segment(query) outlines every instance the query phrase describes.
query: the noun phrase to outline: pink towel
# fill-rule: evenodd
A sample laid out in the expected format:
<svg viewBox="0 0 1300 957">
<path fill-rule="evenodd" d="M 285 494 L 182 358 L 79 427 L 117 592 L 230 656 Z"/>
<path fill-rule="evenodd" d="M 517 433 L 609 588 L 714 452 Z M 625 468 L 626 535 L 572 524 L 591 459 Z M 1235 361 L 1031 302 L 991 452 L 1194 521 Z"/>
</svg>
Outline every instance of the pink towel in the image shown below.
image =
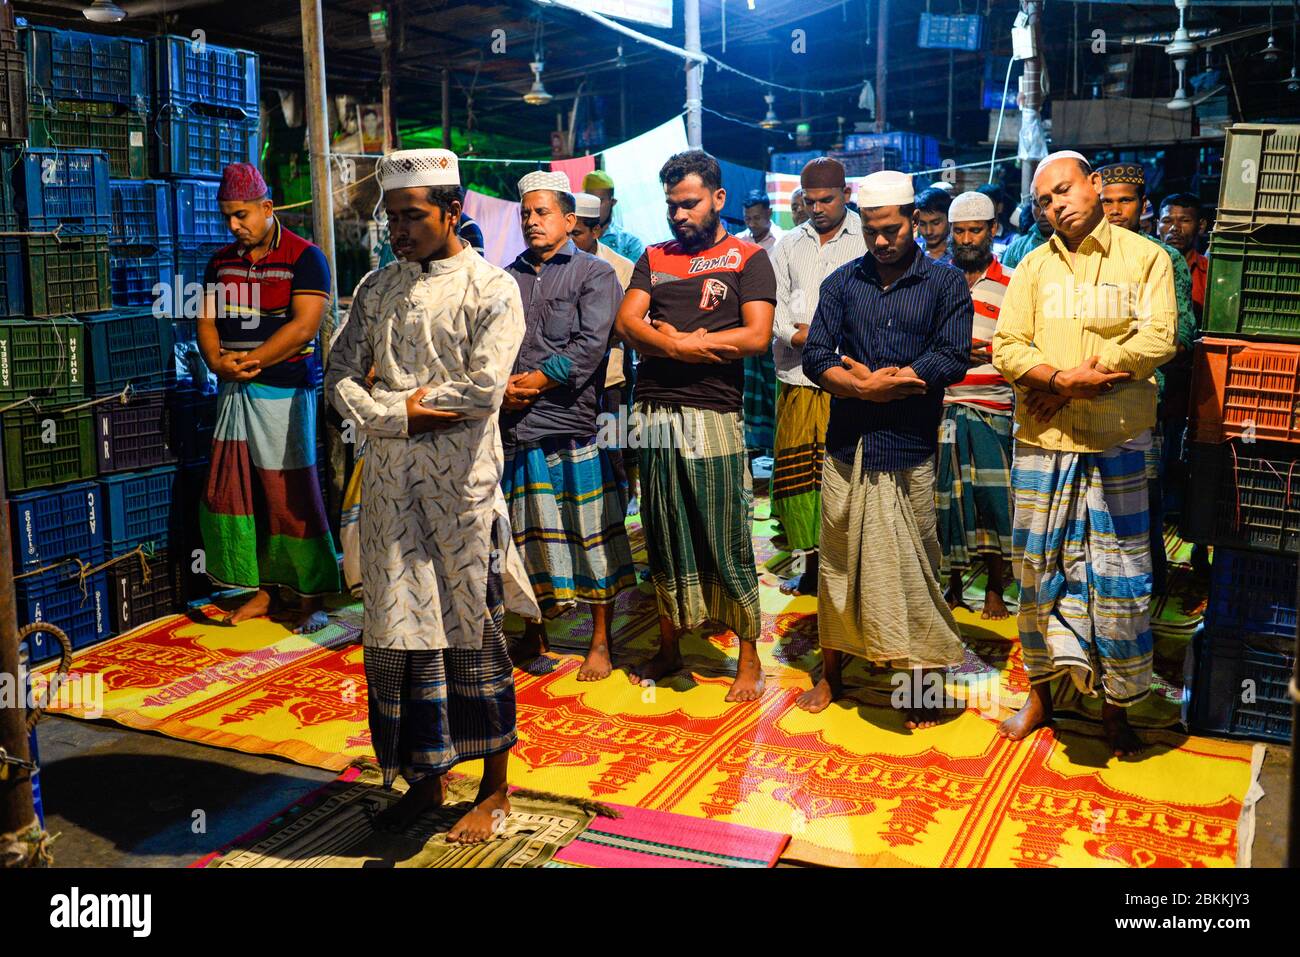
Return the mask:
<svg viewBox="0 0 1300 957">
<path fill-rule="evenodd" d="M 594 171 L 596 164 L 596 156 L 584 156 L 566 160 L 552 161 L 551 166 L 552 171 L 564 172 L 568 176 L 573 192 L 581 192 L 583 180 L 587 173 Z"/>
<path fill-rule="evenodd" d="M 467 189 L 463 209 L 479 226 L 484 236 L 484 258 L 495 265 L 505 267 L 527 248 L 522 236 L 520 225 L 519 203 L 484 195 Z"/>
</svg>

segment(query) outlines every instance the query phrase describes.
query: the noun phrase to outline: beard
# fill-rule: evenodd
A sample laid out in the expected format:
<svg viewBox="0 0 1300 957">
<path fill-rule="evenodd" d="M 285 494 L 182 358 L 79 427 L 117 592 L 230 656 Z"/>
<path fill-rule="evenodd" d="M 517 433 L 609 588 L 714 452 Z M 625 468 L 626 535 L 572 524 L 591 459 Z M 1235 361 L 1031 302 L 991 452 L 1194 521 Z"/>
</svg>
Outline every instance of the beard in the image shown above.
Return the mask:
<svg viewBox="0 0 1300 957">
<path fill-rule="evenodd" d="M 689 224 L 681 228 L 670 221 L 669 225 L 674 237 L 687 252 L 695 252 L 708 248 L 713 245 L 720 219 L 719 213 L 715 210 L 710 213 L 702 224 L 696 226 Z"/>
<path fill-rule="evenodd" d="M 993 261 L 992 246 L 992 237 L 990 236 L 982 242 L 974 245 L 959 244 L 954 242 L 951 247 L 953 264 L 965 272 L 971 273 L 984 271 Z"/>
</svg>

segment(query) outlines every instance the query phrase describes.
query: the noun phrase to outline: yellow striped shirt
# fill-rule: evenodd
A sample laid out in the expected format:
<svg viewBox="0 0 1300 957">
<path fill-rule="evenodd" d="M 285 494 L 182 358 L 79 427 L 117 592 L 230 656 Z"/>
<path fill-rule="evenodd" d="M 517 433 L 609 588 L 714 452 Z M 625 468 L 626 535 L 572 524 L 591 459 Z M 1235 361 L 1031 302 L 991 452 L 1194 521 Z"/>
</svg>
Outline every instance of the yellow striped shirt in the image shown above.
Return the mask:
<svg viewBox="0 0 1300 957">
<path fill-rule="evenodd" d="M 1101 452 L 1136 437 L 1155 424 L 1157 391 L 1152 373 L 1175 354 L 1177 314 L 1172 268 L 1168 254 L 1138 233 L 1113 227 L 1103 218 L 1071 256 L 1059 235 L 1029 253 L 1015 269 L 1005 295 L 993 341 L 993 364 L 1012 384 L 1037 365 L 1046 364 L 1061 370 L 1071 370 L 1095 355 L 1108 370 L 1132 372 L 1132 380 L 1115 385 L 1114 391 L 1090 400 L 1073 399 L 1047 422 L 1032 418 L 1022 400 L 1016 405 L 1016 441 L 1052 451 Z"/>
</svg>

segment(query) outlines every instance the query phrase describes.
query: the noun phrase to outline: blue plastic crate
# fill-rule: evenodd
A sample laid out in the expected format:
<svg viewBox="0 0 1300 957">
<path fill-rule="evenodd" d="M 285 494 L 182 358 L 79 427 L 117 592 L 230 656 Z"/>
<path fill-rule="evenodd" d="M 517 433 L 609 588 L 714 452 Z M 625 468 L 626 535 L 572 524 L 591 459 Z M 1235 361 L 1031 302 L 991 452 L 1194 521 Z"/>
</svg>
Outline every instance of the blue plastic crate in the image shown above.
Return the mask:
<svg viewBox="0 0 1300 957">
<path fill-rule="evenodd" d="M 159 176 L 219 179 L 226 165 L 239 162 L 256 163 L 259 155 L 259 121 L 257 117 L 247 118 L 232 117 L 228 113 L 212 112 L 203 107 L 166 103 L 160 110 L 155 126 L 159 139 L 157 157 Z"/>
<path fill-rule="evenodd" d="M 40 779 L 40 760 L 36 730 L 34 726 L 29 735 L 29 749 L 31 761 L 37 765 L 37 771 L 32 774 L 31 781 L 34 810 L 41 828 L 45 828 L 45 819 Z"/>
<path fill-rule="evenodd" d="M 183 290 L 185 284 L 203 282 L 208 263 L 213 255 L 227 243 L 215 243 L 196 246 L 178 246 L 176 253 L 176 268 L 177 282 Z"/>
<path fill-rule="evenodd" d="M 110 246 L 110 268 L 113 304 L 115 308 L 151 307 L 158 299 L 169 306 L 174 298 L 170 295 L 175 253 L 170 245 L 158 246 Z"/>
<path fill-rule="evenodd" d="M 217 199 L 220 186 L 219 182 L 203 180 L 174 180 L 172 184 L 176 242 L 182 246 L 191 247 L 228 244 L 232 239 Z"/>
<path fill-rule="evenodd" d="M 20 568 L 35 568 L 72 557 L 83 557 L 102 554 L 104 542 L 104 511 L 100 489 L 95 482 L 81 482 L 40 491 L 14 495 L 11 500 L 13 546 L 15 565 Z"/>
<path fill-rule="evenodd" d="M 1227 631 L 1247 632 L 1293 640 L 1297 633 L 1297 560 L 1292 557 L 1217 548 L 1214 554 L 1209 600 L 1204 617 L 1207 625 Z"/>
<path fill-rule="evenodd" d="M 1255 634 L 1205 625 L 1198 629 L 1193 644 L 1195 668 L 1188 711 L 1188 725 L 1195 732 L 1285 743 L 1291 743 L 1292 725 L 1292 706 L 1289 689 L 1294 663 L 1295 639 Z"/>
<path fill-rule="evenodd" d="M 111 244 L 118 245 L 146 245 L 157 246 L 170 244 L 173 240 L 173 223 L 170 208 L 171 190 L 166 182 L 158 180 L 110 180 L 112 219 Z"/>
<path fill-rule="evenodd" d="M 188 464 L 206 461 L 210 458 L 217 413 L 217 395 L 210 393 L 203 393 L 190 388 L 176 390 L 171 419 L 173 432 L 172 446 L 182 462 Z"/>
<path fill-rule="evenodd" d="M 112 227 L 112 211 L 108 155 L 101 150 L 40 148 L 24 150 L 17 166 L 15 182 L 15 202 L 21 225 L 28 230 L 52 230 L 61 225 L 63 234 L 109 234 Z"/>
<path fill-rule="evenodd" d="M 146 471 L 105 477 L 98 480 L 106 512 L 105 529 L 105 546 L 111 558 L 142 545 L 150 547 L 156 552 L 167 547 L 170 535 L 173 495 L 178 473 L 176 466 L 166 466 Z"/>
<path fill-rule="evenodd" d="M 981 47 L 984 18 L 978 15 L 951 15 L 922 13 L 919 21 L 917 47 L 924 49 L 950 49 L 970 51 L 978 51 Z"/>
<path fill-rule="evenodd" d="M 939 169 L 941 165 L 939 142 L 935 137 L 907 131 L 892 131 L 880 133 L 856 133 L 845 136 L 845 151 L 869 150 L 872 146 L 897 149 L 902 171 L 932 170 Z"/>
<path fill-rule="evenodd" d="M 0 240 L 0 317 L 22 316 L 26 314 L 26 275 L 27 267 L 20 236 L 2 236 Z"/>
<path fill-rule="evenodd" d="M 171 101 L 186 104 L 198 103 L 241 110 L 251 115 L 258 114 L 259 54 L 246 50 L 224 47 L 179 36 L 164 36 L 151 39 L 154 86 L 154 93 L 158 102 Z"/>
<path fill-rule="evenodd" d="M 111 636 L 111 603 L 106 573 L 102 571 L 85 578 L 84 589 L 74 566 L 61 566 L 29 577 L 15 579 L 15 591 L 19 626 L 38 621 L 56 625 L 68 635 L 74 650 L 92 645 Z M 39 634 L 29 647 L 33 663 L 58 656 L 60 646 L 49 635 Z"/>
<path fill-rule="evenodd" d="M 129 383 L 134 390 L 141 391 L 169 388 L 175 383 L 174 346 L 174 332 L 170 318 L 154 316 L 151 310 L 120 310 L 87 318 L 84 323 L 90 360 L 89 393 L 96 396 L 109 395 L 120 391 Z"/>
<path fill-rule="evenodd" d="M 22 43 L 28 59 L 28 96 L 33 103 L 59 99 L 87 100 L 125 104 L 146 113 L 149 101 L 148 72 L 148 51 L 144 40 L 87 33 L 31 25 L 22 31 Z"/>
<path fill-rule="evenodd" d="M 809 161 L 824 154 L 820 151 L 814 150 L 807 151 L 787 152 L 776 152 L 771 155 L 771 172 L 798 175 Z"/>
</svg>

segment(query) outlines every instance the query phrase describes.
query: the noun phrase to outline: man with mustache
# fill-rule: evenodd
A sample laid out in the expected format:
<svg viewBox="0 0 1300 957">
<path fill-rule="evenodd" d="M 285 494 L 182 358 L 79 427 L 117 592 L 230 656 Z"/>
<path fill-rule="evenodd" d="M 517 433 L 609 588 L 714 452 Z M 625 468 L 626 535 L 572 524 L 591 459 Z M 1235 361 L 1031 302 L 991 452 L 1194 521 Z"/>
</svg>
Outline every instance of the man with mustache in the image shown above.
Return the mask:
<svg viewBox="0 0 1300 957">
<path fill-rule="evenodd" d="M 962 578 L 977 557 L 983 559 L 988 575 L 981 618 L 1002 620 L 1009 615 L 1003 598 L 1004 572 L 1011 560 L 1011 508 L 1010 477 L 1013 389 L 991 364 L 992 339 L 1011 272 L 1003 269 L 993 253 L 996 206 L 986 193 L 974 191 L 961 194 L 951 203 L 952 264 L 964 272 L 974 307 L 972 341 L 966 378 L 948 387 L 944 399 L 944 416 L 940 428 L 937 487 L 938 527 L 950 608 L 965 607 Z"/>
<path fill-rule="evenodd" d="M 776 282 L 766 251 L 727 234 L 719 218 L 726 199 L 717 159 L 698 149 L 672 156 L 660 170 L 674 240 L 650 246 L 639 260 L 616 321 L 616 335 L 644 357 L 638 375 L 635 412 L 653 436 L 672 438 L 640 449 L 642 510 L 651 575 L 658 603 L 661 644 L 656 656 L 633 672 L 633 682 L 655 682 L 681 669 L 680 633 L 714 621 L 730 629 L 740 640 L 737 676 L 725 700 L 750 702 L 762 697 L 764 683 L 756 646 L 761 630 L 758 583 L 752 545 L 752 478 L 747 461 L 742 413 L 743 357 L 765 354 L 771 342 Z"/>
<path fill-rule="evenodd" d="M 578 249 L 570 237 L 576 223 L 574 199 L 565 173 L 534 171 L 519 180 L 521 230 L 528 248 L 506 268 L 520 286 L 527 327 L 502 404 L 501 429 L 505 463 L 503 482 L 515 543 L 521 551 L 544 620 L 527 622 L 516 661 L 534 659 L 546 646 L 545 622 L 582 603 L 591 608 L 592 644 L 577 677 L 579 681 L 600 680 L 610 675 L 609 627 L 613 600 L 619 591 L 637 583 L 624 523 L 622 491 L 607 450 L 597 442 L 597 415 L 605 381 L 612 327 L 623 294 L 613 267 L 597 256 Z"/>
<path fill-rule="evenodd" d="M 915 200 L 911 176 L 897 171 L 880 171 L 863 178 L 858 193 L 866 255 L 837 268 L 821 285 L 819 300 L 802 353 L 804 375 L 832 394 L 822 478 L 818 628 L 823 657 L 822 675 L 796 703 L 808 712 L 821 712 L 842 693 L 842 657 L 849 655 L 897 668 L 894 700 L 909 731 L 933 726 L 942 718 L 942 670 L 963 661 L 963 646 L 938 580 L 940 552 L 936 531 L 934 461 L 944 388 L 965 375 L 971 340 L 972 302 L 960 272 L 930 257 L 911 235 Z"/>
<path fill-rule="evenodd" d="M 1170 257 L 1147 238 L 1109 224 L 1101 208 L 1101 178 L 1079 152 L 1062 151 L 1047 155 L 1034 174 L 1033 195 L 1053 225 L 1053 237 L 1022 260 L 1007 289 L 994 338 L 993 364 L 1019 390 L 1012 484 L 1014 493 L 1013 562 L 1020 588 L 1018 629 L 1031 688 L 1026 705 L 998 728 L 1005 737 L 1018 741 L 1052 720 L 1052 679 L 1071 680 L 1081 694 L 1103 698 L 1102 721 L 1107 744 L 1116 758 L 1134 754 L 1143 746 L 1127 721 L 1126 710 L 1149 694 L 1153 663 L 1150 621 L 1151 570 L 1145 454 L 1156 419 L 1155 370 L 1175 354 L 1176 306 Z"/>
<path fill-rule="evenodd" d="M 252 596 L 229 617 L 232 625 L 278 611 L 280 589 L 298 595 L 301 607 L 292 614 L 294 632 L 316 632 L 328 623 L 322 596 L 339 591 L 338 561 L 316 473 L 317 393 L 310 380 L 320 372 L 315 343 L 331 287 L 328 262 L 319 248 L 283 227 L 274 212 L 269 190 L 256 165 L 237 162 L 225 168 L 217 198 L 235 241 L 215 252 L 206 270 L 204 312 L 197 322 L 197 339 L 205 361 L 221 381 L 211 463 L 199 516 L 208 576 L 221 587 L 254 589 Z"/>
</svg>

